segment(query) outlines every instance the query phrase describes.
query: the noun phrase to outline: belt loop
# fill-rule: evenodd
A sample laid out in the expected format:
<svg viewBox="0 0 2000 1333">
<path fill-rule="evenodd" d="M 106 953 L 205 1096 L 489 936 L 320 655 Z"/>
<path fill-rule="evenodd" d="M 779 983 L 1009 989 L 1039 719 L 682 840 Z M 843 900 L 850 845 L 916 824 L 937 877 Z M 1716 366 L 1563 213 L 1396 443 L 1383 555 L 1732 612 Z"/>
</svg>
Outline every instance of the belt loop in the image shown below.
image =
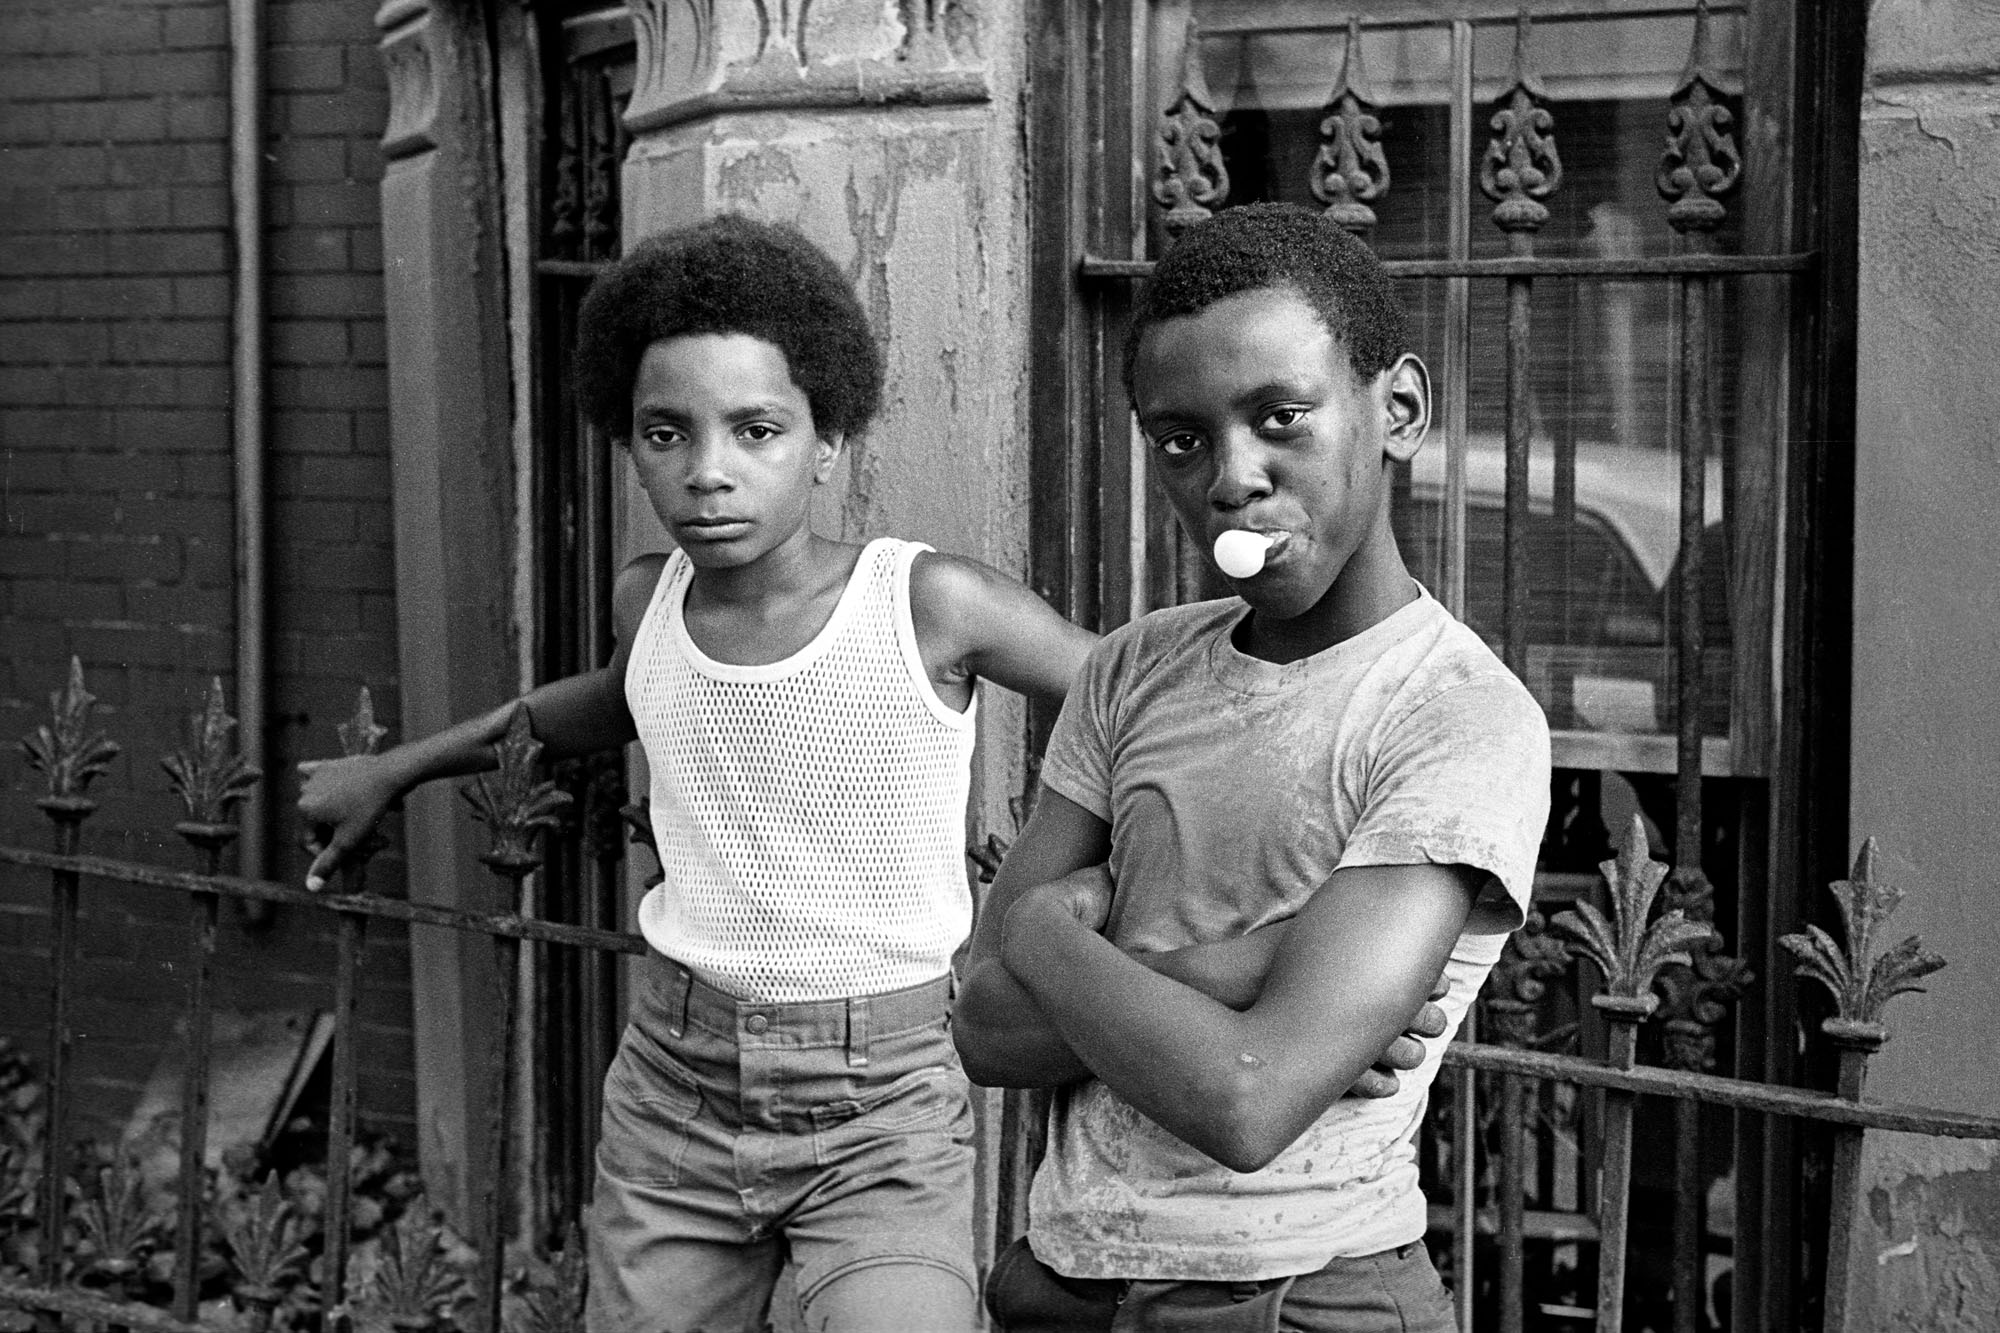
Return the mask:
<svg viewBox="0 0 2000 1333">
<path fill-rule="evenodd" d="M 860 996 L 847 999 L 847 1059 L 850 1067 L 866 1067 L 869 1063 L 871 1005 L 870 996 Z"/>
<path fill-rule="evenodd" d="M 683 967 L 677 967 L 668 1007 L 668 1030 L 671 1036 L 678 1039 L 684 1036 L 693 978 L 691 972 Z"/>
</svg>

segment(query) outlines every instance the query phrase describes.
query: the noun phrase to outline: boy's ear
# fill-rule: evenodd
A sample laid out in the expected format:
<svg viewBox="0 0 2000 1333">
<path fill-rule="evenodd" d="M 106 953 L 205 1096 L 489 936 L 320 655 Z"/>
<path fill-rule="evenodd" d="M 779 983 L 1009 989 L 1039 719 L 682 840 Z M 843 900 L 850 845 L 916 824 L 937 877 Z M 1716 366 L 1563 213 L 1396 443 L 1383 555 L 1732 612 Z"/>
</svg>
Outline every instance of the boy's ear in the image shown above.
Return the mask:
<svg viewBox="0 0 2000 1333">
<path fill-rule="evenodd" d="M 1396 462 L 1407 462 L 1417 454 L 1429 429 L 1432 409 L 1429 375 L 1424 363 L 1414 353 L 1405 353 L 1382 374 L 1384 429 L 1384 453 Z"/>
<path fill-rule="evenodd" d="M 846 444 L 846 432 L 835 431 L 819 435 L 817 440 L 814 479 L 816 485 L 826 483 L 832 475 L 833 469 Z"/>
</svg>

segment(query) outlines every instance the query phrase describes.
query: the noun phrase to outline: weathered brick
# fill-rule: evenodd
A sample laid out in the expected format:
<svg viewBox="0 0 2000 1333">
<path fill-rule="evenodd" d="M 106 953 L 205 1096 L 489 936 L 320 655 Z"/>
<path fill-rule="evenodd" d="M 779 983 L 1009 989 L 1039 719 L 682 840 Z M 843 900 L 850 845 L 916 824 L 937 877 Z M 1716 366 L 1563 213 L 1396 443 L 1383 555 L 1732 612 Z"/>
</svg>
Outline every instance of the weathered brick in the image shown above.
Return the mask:
<svg viewBox="0 0 2000 1333">
<path fill-rule="evenodd" d="M 221 322 L 212 320 L 179 320 L 157 323 L 123 323 L 113 327 L 110 341 L 113 359 L 132 363 L 171 364 L 194 363 L 223 364 L 228 362 L 230 354 L 228 330 Z"/>
<path fill-rule="evenodd" d="M 379 317 L 383 312 L 382 284 L 379 279 L 368 275 L 338 274 L 285 275 L 273 275 L 269 290 L 270 313 L 273 318 L 342 316 L 347 317 Z"/>
<path fill-rule="evenodd" d="M 335 45 L 292 46 L 280 45 L 270 48 L 267 61 L 267 86 L 274 92 L 284 93 L 337 91 L 345 87 L 346 75 L 341 49 Z"/>
<path fill-rule="evenodd" d="M 270 270 L 283 273 L 347 272 L 350 267 L 348 240 L 350 233 L 346 228 L 293 226 L 279 230 L 269 240 L 267 251 Z"/>
<path fill-rule="evenodd" d="M 122 588 L 123 615 L 127 620 L 181 627 L 213 627 L 230 625 L 233 614 L 233 595 L 230 589 L 215 587 L 196 587 L 183 584 L 156 586 L 132 584 Z"/>
<path fill-rule="evenodd" d="M 234 573 L 233 550 L 225 535 L 212 539 L 191 536 L 181 543 L 183 578 L 195 586 L 232 586 Z"/>
<path fill-rule="evenodd" d="M 140 406 L 168 405 L 177 401 L 175 375 L 169 368 L 142 366 L 95 366 L 66 368 L 61 371 L 63 400 L 68 403 L 111 407 L 131 405 Z"/>
<path fill-rule="evenodd" d="M 65 544 L 38 533 L 27 535 L 10 530 L 0 530 L 0 564 L 15 578 L 61 578 L 67 569 Z M 16 651 L 25 646 L 10 643 L 10 650 Z"/>
<path fill-rule="evenodd" d="M 212 92 L 227 87 L 228 73 L 227 52 L 222 50 L 189 49 L 185 50 L 149 50 L 105 57 L 102 62 L 101 88 L 109 96 Z"/>
<path fill-rule="evenodd" d="M 374 35 L 368 9 L 325 4 L 315 0 L 296 0 L 286 3 L 273 3 L 267 6 L 266 15 L 268 39 L 274 48 L 292 45 L 371 43 Z"/>
<path fill-rule="evenodd" d="M 0 367 L 0 402 L 7 402 L 10 406 L 31 407 L 55 406 L 63 402 L 61 372 L 53 368 L 31 367 Z"/>
<path fill-rule="evenodd" d="M 174 456 L 179 460 L 181 490 L 189 489 L 190 467 L 202 460 L 189 455 L 208 455 L 228 467 L 231 428 L 227 411 L 179 404 L 164 410 L 125 409 L 112 414 L 109 424 L 109 439 L 117 449 L 159 457 Z"/>
<path fill-rule="evenodd" d="M 172 279 L 171 309 L 174 314 L 189 317 L 227 317 L 232 311 L 231 278 L 221 275 L 186 276 Z"/>
<path fill-rule="evenodd" d="M 0 248 L 0 275 L 64 275 L 97 273 L 103 268 L 104 236 L 88 233 L 57 233 L 59 234 L 18 236 Z"/>
<path fill-rule="evenodd" d="M 157 140 L 167 133 L 168 109 L 161 100 L 152 98 L 110 100 L 98 104 L 102 109 L 102 127 L 96 135 L 85 134 L 72 124 L 64 137 L 86 141 L 97 138 L 113 141 L 135 142 Z M 65 122 L 58 116 L 58 125 Z"/>
<path fill-rule="evenodd" d="M 378 219 L 378 224 L 356 229 L 351 233 L 350 248 L 353 270 L 358 274 L 379 274 L 382 270 L 382 243 Z"/>
<path fill-rule="evenodd" d="M 52 317 L 62 312 L 63 284 L 48 281 L 0 278 L 0 318 L 18 319 Z"/>
<path fill-rule="evenodd" d="M 161 45 L 163 27 L 159 13 L 151 8 L 122 4 L 105 9 L 89 16 L 88 25 L 90 48 L 95 53 L 118 51 L 150 51 Z"/>
<path fill-rule="evenodd" d="M 185 144 L 157 143 L 117 145 L 107 150 L 107 179 L 114 185 L 163 185 L 184 180 L 182 173 Z"/>
<path fill-rule="evenodd" d="M 81 278 L 66 280 L 61 289 L 61 312 L 67 316 L 88 317 L 120 316 L 125 317 L 163 316 L 174 312 L 174 285 L 168 278 Z"/>
<path fill-rule="evenodd" d="M 69 482 L 65 452 L 60 450 L 17 447 L 10 441 L 8 447 L 0 450 L 0 509 L 4 509 L 9 499 L 39 492 L 52 492 L 62 490 Z"/>
<path fill-rule="evenodd" d="M 170 49 L 225 48 L 228 42 L 228 12 L 222 5 L 207 5 L 202 7 L 170 10 L 163 15 L 162 44 Z"/>
<path fill-rule="evenodd" d="M 346 454 L 352 451 L 352 417 L 346 412 L 310 411 L 287 407 L 272 413 L 271 447 L 285 453 L 321 453 Z"/>
<path fill-rule="evenodd" d="M 273 181 L 291 184 L 340 182 L 348 179 L 347 140 L 335 137 L 305 137 L 287 136 L 272 144 L 269 176 Z"/>
<path fill-rule="evenodd" d="M 71 320 L 58 322 L 0 323 L 0 361 L 33 364 L 59 364 L 91 361 L 103 358 L 109 345 L 106 326 L 92 322 Z"/>
<path fill-rule="evenodd" d="M 387 406 L 387 377 L 382 370 L 341 365 L 321 365 L 305 367 L 279 365 L 270 372 L 274 401 L 309 409 L 381 409 Z"/>
<path fill-rule="evenodd" d="M 54 136 L 50 102 L 0 102 L 0 145 L 31 145 L 48 143 Z M 4 45 L 4 37 L 0 37 L 0 50 L 15 49 Z M 0 31 L 4 31 L 4 25 L 0 25 Z"/>
<path fill-rule="evenodd" d="M 72 56 L 43 56 L 11 62 L 8 77 L 10 97 L 24 100 L 91 97 L 106 90 L 99 62 L 88 57 Z"/>
<path fill-rule="evenodd" d="M 31 185 L 0 190 L 0 230 L 8 233 L 46 231 L 66 225 L 56 221 L 56 191 Z"/>
<path fill-rule="evenodd" d="M 309 590 L 299 587 L 273 617 L 272 624 L 279 632 L 307 635 L 356 635 L 362 631 L 360 598 L 352 591 L 320 588 Z"/>
<path fill-rule="evenodd" d="M 118 585 L 77 582 L 22 579 L 13 584 L 14 616 L 64 622 L 120 619 L 123 614 L 123 596 Z"/>
<path fill-rule="evenodd" d="M 217 96 L 200 96 L 175 99 L 166 116 L 165 134 L 175 140 L 200 140 L 226 138 L 229 132 L 230 116 L 228 98 Z"/>
<path fill-rule="evenodd" d="M 191 186 L 171 188 L 171 225 L 178 227 L 211 228 L 226 228 L 231 223 L 231 199 L 227 188 L 215 186 Z"/>
<path fill-rule="evenodd" d="M 119 581 L 145 579 L 169 583 L 181 575 L 184 563 L 179 543 L 150 536 L 134 540 L 101 539 L 66 543 L 66 567 L 69 577 L 80 580 L 106 580 Z"/>
<path fill-rule="evenodd" d="M 323 590 L 364 591 L 392 587 L 394 583 L 393 551 L 390 547 L 349 544 L 323 546 L 284 542 L 275 545 L 276 566 L 285 574 L 284 583 L 300 589 Z"/>
<path fill-rule="evenodd" d="M 302 456 L 277 460 L 277 476 L 291 479 L 291 484 L 281 490 L 281 494 L 302 498 L 344 498 L 367 499 L 386 494 L 389 479 L 387 459 L 346 456 Z"/>
<path fill-rule="evenodd" d="M 230 401 L 233 391 L 232 370 L 226 365 L 190 365 L 180 367 L 174 374 L 179 396 L 177 401 L 192 405 L 223 405 Z"/>
<path fill-rule="evenodd" d="M 292 499 L 279 504 L 273 510 L 272 526 L 294 540 L 326 544 L 344 543 L 355 539 L 357 532 L 357 511 L 365 506 L 349 501 L 302 499 Z"/>
<path fill-rule="evenodd" d="M 343 366 L 350 358 L 345 322 L 330 320 L 285 320 L 272 322 L 270 333 L 270 359 L 274 366 Z"/>
<path fill-rule="evenodd" d="M 212 452 L 204 455 L 181 455 L 180 462 L 182 493 L 190 495 L 232 495 L 234 485 L 233 462 L 228 453 Z M 226 433 L 220 436 L 226 445 L 228 438 Z"/>
<path fill-rule="evenodd" d="M 100 451 L 72 451 L 66 458 L 66 474 L 69 486 L 74 490 L 87 493 L 122 494 L 162 493 L 175 491 L 180 483 L 180 460 L 172 454 L 155 451 L 106 452 Z"/>
<path fill-rule="evenodd" d="M 380 196 L 377 188 L 359 183 L 305 184 L 290 187 L 287 191 L 292 203 L 291 226 L 356 227 L 378 221 L 380 216 Z"/>
<path fill-rule="evenodd" d="M 362 366 L 386 366 L 386 327 L 381 321 L 357 320 L 349 323 L 349 339 L 353 363 Z"/>
<path fill-rule="evenodd" d="M 226 627 L 204 626 L 196 633 L 176 627 L 125 625 L 116 626 L 80 626 L 71 632 L 79 654 L 88 658 L 123 663 L 136 663 L 175 668 L 192 673 L 222 673 L 233 665 L 233 646 Z"/>
<path fill-rule="evenodd" d="M 287 133 L 301 135 L 380 135 L 387 124 L 387 98 L 385 93 L 348 91 L 337 95 L 320 93 L 276 94 L 272 99 L 274 123 Z"/>
<path fill-rule="evenodd" d="M 227 270 L 229 261 L 226 233 L 219 230 L 140 232 L 114 233 L 103 237 L 103 271 L 110 273 L 141 273 L 158 274 L 213 273 Z"/>
<path fill-rule="evenodd" d="M 129 187 L 89 192 L 96 197 L 100 215 L 98 225 L 108 229 L 145 229 L 166 227 L 172 223 L 171 189 L 163 185 Z"/>
</svg>

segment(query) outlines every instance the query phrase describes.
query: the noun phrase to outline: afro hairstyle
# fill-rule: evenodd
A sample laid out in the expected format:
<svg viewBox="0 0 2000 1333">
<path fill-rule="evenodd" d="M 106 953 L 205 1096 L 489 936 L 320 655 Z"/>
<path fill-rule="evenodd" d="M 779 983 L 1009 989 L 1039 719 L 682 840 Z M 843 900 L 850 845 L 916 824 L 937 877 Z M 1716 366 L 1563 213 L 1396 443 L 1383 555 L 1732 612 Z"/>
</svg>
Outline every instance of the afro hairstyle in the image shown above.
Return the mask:
<svg viewBox="0 0 2000 1333">
<path fill-rule="evenodd" d="M 599 275 L 581 305 L 573 364 L 578 400 L 588 419 L 614 440 L 629 438 L 633 388 L 644 353 L 654 342 L 688 334 L 745 334 L 775 345 L 785 356 L 792 380 L 804 392 L 821 435 L 860 432 L 875 415 L 881 399 L 883 359 L 849 281 L 831 259 L 795 229 L 728 214 L 649 237 Z"/>
<path fill-rule="evenodd" d="M 1227 209 L 1187 229 L 1172 243 L 1138 291 L 1124 350 L 1123 378 L 1130 395 L 1140 339 L 1149 328 L 1168 319 L 1196 314 L 1228 296 L 1275 287 L 1294 291 L 1313 308 L 1332 336 L 1346 349 L 1354 373 L 1366 381 L 1392 365 L 1409 347 L 1405 312 L 1380 261 L 1366 244 L 1319 212 L 1295 204 L 1257 203 Z"/>
</svg>

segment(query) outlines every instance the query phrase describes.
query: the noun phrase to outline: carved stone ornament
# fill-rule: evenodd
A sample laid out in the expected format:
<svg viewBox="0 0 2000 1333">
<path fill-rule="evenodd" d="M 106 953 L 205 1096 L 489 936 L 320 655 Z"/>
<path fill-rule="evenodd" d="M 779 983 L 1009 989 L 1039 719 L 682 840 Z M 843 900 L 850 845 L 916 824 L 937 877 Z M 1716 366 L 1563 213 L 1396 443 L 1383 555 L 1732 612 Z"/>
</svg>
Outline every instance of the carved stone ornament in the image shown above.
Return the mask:
<svg viewBox="0 0 2000 1333">
<path fill-rule="evenodd" d="M 379 10 L 375 20 L 383 33 L 380 45 L 389 93 L 389 118 L 381 143 L 385 157 L 393 161 L 435 148 L 440 96 L 433 52 L 433 18 L 427 4 L 392 3 Z"/>
<path fill-rule="evenodd" d="M 1329 97 L 1320 126 L 1321 145 L 1313 165 L 1311 187 L 1315 198 L 1326 206 L 1326 215 L 1345 229 L 1363 236 L 1375 227 L 1377 218 L 1370 204 L 1387 193 L 1391 173 L 1380 139 L 1382 124 L 1374 110 L 1380 105 L 1368 86 L 1362 62 L 1359 20 L 1350 19 L 1341 68 Z"/>
<path fill-rule="evenodd" d="M 991 94 L 979 41 L 980 11 L 963 0 L 819 0 L 627 0 L 636 44 L 635 87 L 624 117 L 627 128 L 637 133 L 721 112 L 895 104 L 943 104 L 989 100 Z"/>
</svg>

